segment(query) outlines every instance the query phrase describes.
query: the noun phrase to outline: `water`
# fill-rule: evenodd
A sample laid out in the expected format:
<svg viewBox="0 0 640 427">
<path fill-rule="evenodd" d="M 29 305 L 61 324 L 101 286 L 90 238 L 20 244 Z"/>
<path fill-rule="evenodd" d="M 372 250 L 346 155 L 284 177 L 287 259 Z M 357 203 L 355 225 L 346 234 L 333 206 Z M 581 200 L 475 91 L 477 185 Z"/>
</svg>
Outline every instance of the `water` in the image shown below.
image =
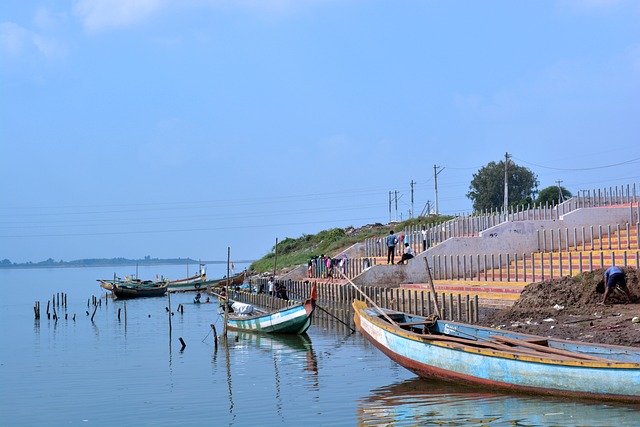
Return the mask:
<svg viewBox="0 0 640 427">
<path fill-rule="evenodd" d="M 103 301 L 91 322 L 93 308 L 86 305 L 91 296 L 105 296 L 95 279 L 113 277 L 114 268 L 0 271 L 0 322 L 0 426 L 111 426 L 115 425 L 158 426 L 330 425 L 405 426 L 431 425 L 446 426 L 638 426 L 639 407 L 492 393 L 419 379 L 394 363 L 358 335 L 313 324 L 307 338 L 231 334 L 228 345 L 215 346 L 210 324 L 215 322 L 218 332 L 222 331 L 215 304 L 192 304 L 193 293 L 171 294 L 171 340 L 169 336 L 168 298 L 151 298 L 126 301 L 127 321 L 124 322 L 124 301 Z M 158 273 L 173 278 L 187 276 L 184 266 L 165 266 L 139 269 L 140 278 L 153 278 Z M 56 292 L 67 292 L 67 310 L 59 309 L 59 321 L 46 319 L 46 304 Z M 37 299 L 41 302 L 42 320 L 35 322 L 32 307 Z M 184 304 L 184 314 L 176 313 L 177 304 Z M 115 270 L 121 277 L 134 271 Z M 187 344 L 183 351 L 179 337 Z M 210 271 L 209 277 L 223 276 Z"/>
</svg>

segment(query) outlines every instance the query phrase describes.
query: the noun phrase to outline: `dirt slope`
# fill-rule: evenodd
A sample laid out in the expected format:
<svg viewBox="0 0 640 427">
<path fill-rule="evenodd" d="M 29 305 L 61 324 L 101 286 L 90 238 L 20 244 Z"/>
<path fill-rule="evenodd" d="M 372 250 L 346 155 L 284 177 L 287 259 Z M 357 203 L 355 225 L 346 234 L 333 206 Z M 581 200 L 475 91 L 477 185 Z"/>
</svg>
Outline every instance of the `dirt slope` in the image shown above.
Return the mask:
<svg viewBox="0 0 640 427">
<path fill-rule="evenodd" d="M 482 316 L 480 323 L 487 326 L 513 329 L 523 333 L 590 342 L 640 347 L 640 323 L 633 323 L 632 318 L 640 316 L 640 303 L 638 298 L 632 303 L 627 303 L 627 296 L 618 290 L 610 295 L 606 305 L 598 305 L 604 295 L 595 291 L 596 285 L 603 280 L 604 268 L 572 277 L 565 277 L 528 285 L 523 291 L 520 298 L 511 308 L 489 312 Z M 629 288 L 635 297 L 640 297 L 640 283 L 638 270 L 631 268 L 624 268 Z"/>
</svg>

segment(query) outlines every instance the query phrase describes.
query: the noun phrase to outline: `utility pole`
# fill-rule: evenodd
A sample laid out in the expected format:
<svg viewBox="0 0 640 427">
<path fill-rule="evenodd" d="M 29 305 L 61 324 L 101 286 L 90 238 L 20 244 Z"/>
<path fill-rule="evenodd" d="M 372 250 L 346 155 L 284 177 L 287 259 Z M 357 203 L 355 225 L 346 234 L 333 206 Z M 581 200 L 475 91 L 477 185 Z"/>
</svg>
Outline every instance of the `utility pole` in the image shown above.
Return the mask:
<svg viewBox="0 0 640 427">
<path fill-rule="evenodd" d="M 434 173 L 435 193 L 435 212 L 436 216 L 439 215 L 438 198 L 437 176 L 437 175 L 445 168 L 434 165 Z"/>
<path fill-rule="evenodd" d="M 396 189 L 395 194 L 395 217 L 396 223 L 398 220 L 398 192 Z"/>
<path fill-rule="evenodd" d="M 561 186 L 559 185 L 563 182 L 561 180 L 557 180 L 556 182 L 558 186 L 559 196 L 558 201 L 559 199 L 559 203 L 561 203 L 565 201 Z"/>
<path fill-rule="evenodd" d="M 508 167 L 510 155 L 507 151 L 505 154 L 505 170 L 504 191 L 504 214 L 508 216 L 508 208 L 509 204 L 508 193 Z"/>
<path fill-rule="evenodd" d="M 411 180 L 411 207 L 410 218 L 413 218 L 414 214 L 414 184 L 415 184 L 413 180 Z"/>
<path fill-rule="evenodd" d="M 392 193 L 393 192 L 389 191 L 389 222 L 393 221 L 392 220 Z"/>
</svg>

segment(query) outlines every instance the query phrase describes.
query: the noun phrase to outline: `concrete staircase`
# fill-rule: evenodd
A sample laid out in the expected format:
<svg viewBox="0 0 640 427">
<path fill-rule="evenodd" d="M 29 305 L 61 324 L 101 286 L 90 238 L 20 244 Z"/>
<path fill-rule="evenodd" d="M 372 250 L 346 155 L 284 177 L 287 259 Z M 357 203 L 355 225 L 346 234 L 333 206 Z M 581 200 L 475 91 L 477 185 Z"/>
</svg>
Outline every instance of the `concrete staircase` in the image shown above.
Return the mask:
<svg viewBox="0 0 640 427">
<path fill-rule="evenodd" d="M 574 276 L 583 272 L 604 268 L 613 265 L 639 265 L 638 232 L 636 226 L 629 229 L 616 229 L 610 234 L 578 246 L 563 250 L 531 253 L 527 256 L 514 256 L 499 268 L 491 268 L 465 280 L 434 280 L 434 286 L 437 293 L 450 293 L 473 296 L 477 295 L 481 306 L 499 308 L 511 306 L 518 298 L 523 288 L 530 283 L 567 276 Z M 422 283 L 404 283 L 400 288 L 431 290 L 430 284 Z"/>
</svg>

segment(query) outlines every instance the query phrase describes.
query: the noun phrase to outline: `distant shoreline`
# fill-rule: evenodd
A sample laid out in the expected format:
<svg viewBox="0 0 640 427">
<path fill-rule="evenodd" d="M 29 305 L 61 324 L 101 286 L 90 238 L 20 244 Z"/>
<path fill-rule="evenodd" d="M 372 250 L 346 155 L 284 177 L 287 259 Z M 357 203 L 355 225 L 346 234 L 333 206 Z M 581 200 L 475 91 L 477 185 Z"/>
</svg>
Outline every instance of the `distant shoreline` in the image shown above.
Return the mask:
<svg viewBox="0 0 640 427">
<path fill-rule="evenodd" d="M 227 261 L 218 261 L 214 260 L 206 261 L 199 261 L 187 259 L 179 259 L 177 260 L 88 260 L 64 262 L 52 262 L 4 264 L 0 264 L 0 270 L 19 269 L 39 269 L 62 268 L 90 268 L 107 267 L 130 266 L 146 266 L 169 265 L 211 264 L 227 264 Z M 230 263 L 237 264 L 250 264 L 254 262 L 253 260 L 234 260 Z"/>
</svg>

